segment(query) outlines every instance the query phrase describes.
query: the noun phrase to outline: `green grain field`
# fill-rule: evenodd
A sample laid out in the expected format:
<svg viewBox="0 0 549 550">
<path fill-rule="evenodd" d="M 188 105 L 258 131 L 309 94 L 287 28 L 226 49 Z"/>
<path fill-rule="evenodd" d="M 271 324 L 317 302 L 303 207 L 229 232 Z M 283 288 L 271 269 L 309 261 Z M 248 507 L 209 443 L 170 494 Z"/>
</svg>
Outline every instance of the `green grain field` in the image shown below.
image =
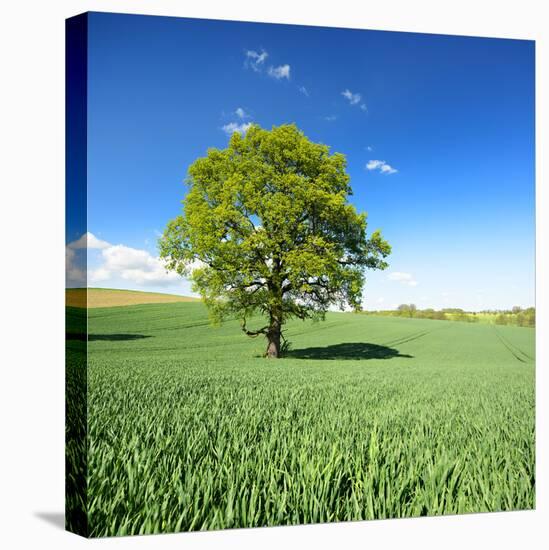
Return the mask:
<svg viewBox="0 0 549 550">
<path fill-rule="evenodd" d="M 212 328 L 202 303 L 168 303 L 92 309 L 89 313 L 87 504 L 90 536 L 100 536 L 449 514 L 534 508 L 535 503 L 534 406 L 534 330 L 529 328 L 330 313 L 324 323 L 289 322 L 285 336 L 293 343 L 288 357 L 276 361 L 261 358 L 265 342 L 244 337 L 236 321 Z"/>
</svg>

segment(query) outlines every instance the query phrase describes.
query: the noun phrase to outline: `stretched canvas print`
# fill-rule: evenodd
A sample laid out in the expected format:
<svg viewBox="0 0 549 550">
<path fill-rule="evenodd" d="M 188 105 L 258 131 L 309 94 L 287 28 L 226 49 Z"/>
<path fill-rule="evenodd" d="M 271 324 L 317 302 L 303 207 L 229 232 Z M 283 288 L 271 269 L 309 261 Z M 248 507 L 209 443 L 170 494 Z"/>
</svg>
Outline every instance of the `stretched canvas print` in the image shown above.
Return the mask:
<svg viewBox="0 0 549 550">
<path fill-rule="evenodd" d="M 66 527 L 79 535 L 95 537 L 533 509 L 535 505 L 534 100 L 534 45 L 532 41 L 86 12 L 66 21 L 67 185 L 66 256 Z"/>
</svg>

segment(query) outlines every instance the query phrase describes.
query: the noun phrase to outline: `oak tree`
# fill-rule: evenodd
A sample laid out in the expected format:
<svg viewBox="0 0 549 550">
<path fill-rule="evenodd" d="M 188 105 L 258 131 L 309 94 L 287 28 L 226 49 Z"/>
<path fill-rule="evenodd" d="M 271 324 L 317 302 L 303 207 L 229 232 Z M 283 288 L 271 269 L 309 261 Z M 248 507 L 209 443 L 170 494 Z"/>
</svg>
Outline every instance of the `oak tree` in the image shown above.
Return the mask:
<svg viewBox="0 0 549 550">
<path fill-rule="evenodd" d="M 165 260 L 167 268 L 191 279 L 195 291 L 199 292 L 215 320 L 219 321 L 229 316 L 237 316 L 245 333 L 250 336 L 264 335 L 267 340 L 266 357 L 280 356 L 283 325 L 291 318 L 322 319 L 329 307 L 360 309 L 365 269 L 386 269 L 385 259 L 391 249 L 378 230 L 367 237 L 367 214 L 358 212 L 347 198 L 352 194 L 344 154 L 331 153 L 328 146 L 310 141 L 293 123 L 266 130 L 253 124 L 242 137 L 238 132 L 233 134 L 226 149 L 209 148 L 206 156 L 196 160 L 189 168 L 187 182 L 189 188 L 183 202 L 183 213 L 170 221 L 159 243 L 161 257 Z"/>
</svg>

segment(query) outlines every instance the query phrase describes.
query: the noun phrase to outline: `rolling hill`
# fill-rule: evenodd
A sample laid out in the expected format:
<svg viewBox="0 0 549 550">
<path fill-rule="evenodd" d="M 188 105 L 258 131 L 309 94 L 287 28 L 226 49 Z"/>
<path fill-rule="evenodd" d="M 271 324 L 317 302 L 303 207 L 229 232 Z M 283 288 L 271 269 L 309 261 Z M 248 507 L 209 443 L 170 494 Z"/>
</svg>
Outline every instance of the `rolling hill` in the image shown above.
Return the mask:
<svg viewBox="0 0 549 550">
<path fill-rule="evenodd" d="M 66 289 L 66 306 L 85 308 L 87 299 L 87 307 L 91 308 L 127 306 L 145 304 L 153 304 L 183 302 L 200 302 L 200 298 L 189 297 L 171 294 L 144 292 L 140 291 L 96 288 L 78 288 L 74 289 Z"/>
</svg>

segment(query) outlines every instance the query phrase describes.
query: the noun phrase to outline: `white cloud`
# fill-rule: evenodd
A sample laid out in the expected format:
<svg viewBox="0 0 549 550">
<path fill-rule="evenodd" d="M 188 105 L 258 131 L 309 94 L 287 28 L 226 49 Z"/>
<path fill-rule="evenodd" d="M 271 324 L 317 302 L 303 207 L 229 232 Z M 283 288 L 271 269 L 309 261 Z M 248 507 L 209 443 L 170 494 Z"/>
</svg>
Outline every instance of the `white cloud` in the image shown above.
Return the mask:
<svg viewBox="0 0 549 550">
<path fill-rule="evenodd" d="M 335 115 L 324 116 L 324 120 L 329 121 L 335 121 L 337 118 L 337 116 Z"/>
<path fill-rule="evenodd" d="M 234 113 L 240 121 L 230 122 L 220 128 L 229 136 L 233 135 L 234 132 L 238 132 L 242 135 L 245 134 L 252 124 L 251 122 L 244 122 L 245 118 L 246 120 L 252 117 L 241 107 L 237 107 Z"/>
<path fill-rule="evenodd" d="M 106 268 L 101 267 L 91 270 L 90 271 L 90 281 L 95 282 L 93 283 L 102 282 L 108 280 L 111 278 L 111 272 L 106 269 Z"/>
<path fill-rule="evenodd" d="M 418 282 L 414 278 L 412 274 L 404 272 L 392 272 L 388 274 L 388 279 L 393 281 L 397 281 L 403 284 L 413 287 L 417 286 Z"/>
<path fill-rule="evenodd" d="M 278 80 L 285 78 L 289 80 L 290 78 L 290 65 L 287 64 L 276 67 L 271 66 L 268 70 L 268 75 Z"/>
<path fill-rule="evenodd" d="M 361 99 L 361 94 L 359 93 L 353 93 L 348 89 L 347 89 L 340 93 L 348 100 L 351 105 L 354 105 L 360 103 Z"/>
<path fill-rule="evenodd" d="M 370 152 L 373 151 L 373 147 L 372 146 L 368 146 L 367 145 L 366 150 Z"/>
<path fill-rule="evenodd" d="M 111 246 L 108 242 L 99 239 L 90 232 L 86 232 L 78 239 L 66 245 L 66 287 L 84 287 L 87 285 L 86 270 L 86 255 L 88 250 L 95 249 L 104 250 Z"/>
<path fill-rule="evenodd" d="M 89 271 L 89 278 L 91 282 L 103 282 L 111 280 L 121 280 L 140 285 L 158 285 L 162 286 L 181 283 L 181 276 L 171 271 L 167 272 L 163 260 L 152 255 L 147 251 L 119 244 L 110 246 L 101 250 L 101 265 Z"/>
<path fill-rule="evenodd" d="M 260 72 L 262 69 L 264 63 L 268 56 L 267 52 L 263 50 L 260 53 L 253 50 L 247 50 L 246 53 L 245 66 L 250 68 L 256 72 Z"/>
<path fill-rule="evenodd" d="M 301 86 L 297 89 L 299 89 L 299 91 L 307 97 L 309 97 L 309 92 L 305 86 Z"/>
<path fill-rule="evenodd" d="M 229 137 L 235 132 L 242 134 L 240 135 L 245 134 L 250 127 L 251 127 L 252 123 L 242 123 L 232 122 L 223 126 L 222 129 Z"/>
<path fill-rule="evenodd" d="M 175 272 L 167 270 L 163 259 L 142 249 L 134 248 L 121 244 L 113 245 L 105 241 L 99 240 L 90 233 L 86 234 L 66 246 L 66 287 L 86 287 L 88 283 L 99 283 L 113 288 L 148 289 L 152 287 L 160 291 L 167 287 L 176 288 L 183 291 L 186 295 L 193 294 L 188 280 Z M 188 273 L 204 265 L 198 261 L 188 263 Z M 93 248 L 98 250 L 90 256 L 89 250 Z M 86 273 L 86 256 L 87 260 L 87 276 Z M 94 264 L 93 268 L 90 263 Z"/>
<path fill-rule="evenodd" d="M 74 249 L 101 249 L 109 247 L 110 243 L 101 240 L 96 237 L 90 232 L 87 232 L 78 239 L 68 244 L 67 247 Z"/>
<path fill-rule="evenodd" d="M 65 247 L 66 251 L 66 287 L 76 287 L 81 288 L 86 286 L 86 274 L 85 270 L 86 262 L 85 254 L 82 250 L 74 249 L 68 245 Z"/>
<path fill-rule="evenodd" d="M 199 259 L 195 259 L 191 261 L 186 263 L 186 268 L 188 272 L 192 272 L 197 269 L 205 268 L 207 264 L 202 261 Z"/>
<path fill-rule="evenodd" d="M 366 165 L 366 169 L 370 171 L 377 170 L 381 173 L 388 174 L 393 174 L 399 171 L 393 167 L 382 160 L 369 160 Z"/>
<path fill-rule="evenodd" d="M 407 281 L 411 279 L 412 279 L 412 275 L 410 273 L 400 272 L 393 272 L 388 274 L 388 278 L 391 280 L 400 281 Z"/>
<path fill-rule="evenodd" d="M 360 106 L 360 109 L 366 112 L 367 112 L 368 109 L 367 108 L 366 104 L 362 103 Z"/>
<path fill-rule="evenodd" d="M 120 244 L 118 245 L 114 245 L 104 250 L 102 254 L 103 258 L 105 261 L 105 267 L 114 271 L 120 271 L 138 269 L 143 269 L 147 270 L 146 266 L 152 266 L 154 262 L 150 254 L 146 251 L 129 247 Z"/>
<path fill-rule="evenodd" d="M 244 66 L 247 68 L 251 68 L 254 72 L 262 73 L 265 67 L 265 62 L 270 55 L 264 50 L 260 52 L 253 50 L 247 50 L 245 53 L 245 61 Z M 277 66 L 269 66 L 266 73 L 271 77 L 277 80 L 285 79 L 289 80 L 290 76 L 291 68 L 289 64 L 285 64 Z M 303 87 L 303 91 L 300 87 L 300 91 L 306 95 L 308 95 L 307 90 Z"/>
<path fill-rule="evenodd" d="M 235 115 L 236 114 L 238 118 L 243 119 L 250 118 L 250 115 L 247 113 L 245 111 L 242 107 L 238 107 L 235 111 Z"/>
</svg>

